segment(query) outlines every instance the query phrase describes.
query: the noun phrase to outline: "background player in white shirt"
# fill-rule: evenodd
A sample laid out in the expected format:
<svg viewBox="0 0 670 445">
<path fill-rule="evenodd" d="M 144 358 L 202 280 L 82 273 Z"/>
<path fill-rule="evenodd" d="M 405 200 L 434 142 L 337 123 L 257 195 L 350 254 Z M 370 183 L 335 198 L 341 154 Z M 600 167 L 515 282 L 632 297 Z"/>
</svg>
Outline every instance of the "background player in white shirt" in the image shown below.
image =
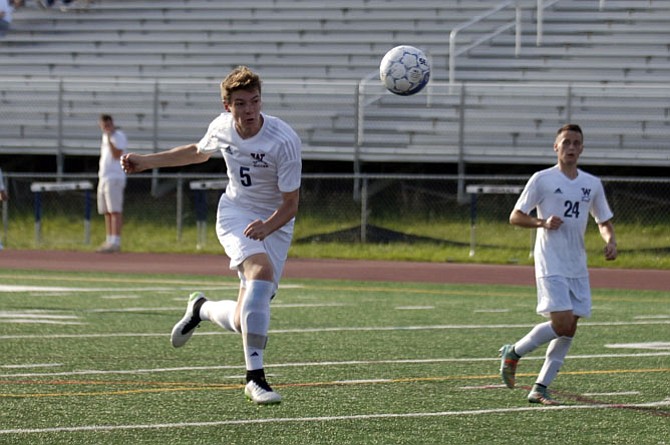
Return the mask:
<svg viewBox="0 0 670 445">
<path fill-rule="evenodd" d="M 107 114 L 102 114 L 99 119 L 99 124 L 102 134 L 98 174 L 99 180 L 97 190 L 97 199 L 98 213 L 105 216 L 106 240 L 96 251 L 102 253 L 111 253 L 120 251 L 121 243 L 121 235 L 123 223 L 123 212 L 124 192 L 126 184 L 126 176 L 119 161 L 127 148 L 128 142 L 125 134 L 120 128 L 115 126 L 112 116 Z"/>
<path fill-rule="evenodd" d="M 210 301 L 200 292 L 191 294 L 184 317 L 173 327 L 171 338 L 174 347 L 180 347 L 186 343 L 201 320 L 211 321 L 227 330 L 241 333 L 247 372 L 246 396 L 257 404 L 280 403 L 281 397 L 266 382 L 263 365 L 263 353 L 266 345 L 270 319 L 270 301 L 277 290 L 292 238 L 294 219 L 298 209 L 301 174 L 301 141 L 295 132 L 282 120 L 261 112 L 261 82 L 259 76 L 246 67 L 240 66 L 232 71 L 221 83 L 221 91 L 225 112 L 212 121 L 205 136 L 197 143 L 180 146 L 164 152 L 146 155 L 130 154 L 123 157 L 121 162 L 125 171 L 129 173 L 155 168 L 206 162 L 214 152 L 221 150 L 227 166 L 228 185 L 219 202 L 216 229 L 220 241 L 230 259 L 230 268 L 238 271 L 240 286 L 238 300 Z"/>
<path fill-rule="evenodd" d="M 537 325 L 525 336 L 514 344 L 501 347 L 501 377 L 508 388 L 514 388 L 516 367 L 519 359 L 543 344 L 549 342 L 544 364 L 528 397 L 529 402 L 553 405 L 560 403 L 549 396 L 547 388 L 556 376 L 566 356 L 576 331 L 578 318 L 589 317 L 591 312 L 591 295 L 584 240 L 589 214 L 593 217 L 605 242 L 604 255 L 607 260 L 613 260 L 618 256 L 611 211 L 600 179 L 579 169 L 576 165 L 583 150 L 583 132 L 577 124 L 567 124 L 558 130 L 554 146 L 558 161 L 557 165 L 536 173 L 530 178 L 510 215 L 510 223 L 520 227 L 538 229 L 534 252 L 538 302 L 537 312 L 551 320 Z M 537 210 L 537 217 L 531 215 L 532 210 Z"/>
</svg>

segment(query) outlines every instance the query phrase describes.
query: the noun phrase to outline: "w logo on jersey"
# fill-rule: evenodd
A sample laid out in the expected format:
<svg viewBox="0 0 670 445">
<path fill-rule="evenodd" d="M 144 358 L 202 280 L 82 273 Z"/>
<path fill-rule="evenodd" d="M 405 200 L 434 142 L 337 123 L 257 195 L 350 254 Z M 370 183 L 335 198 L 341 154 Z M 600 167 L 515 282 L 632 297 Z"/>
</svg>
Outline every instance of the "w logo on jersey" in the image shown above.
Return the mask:
<svg viewBox="0 0 670 445">
<path fill-rule="evenodd" d="M 590 197 L 591 189 L 583 188 L 582 189 L 582 199 L 580 199 L 584 202 L 588 202 L 590 201 Z"/>
<path fill-rule="evenodd" d="M 250 154 L 253 160 L 253 166 L 256 167 L 260 167 L 264 168 L 268 167 L 268 164 L 264 161 L 265 153 L 252 153 Z"/>
</svg>

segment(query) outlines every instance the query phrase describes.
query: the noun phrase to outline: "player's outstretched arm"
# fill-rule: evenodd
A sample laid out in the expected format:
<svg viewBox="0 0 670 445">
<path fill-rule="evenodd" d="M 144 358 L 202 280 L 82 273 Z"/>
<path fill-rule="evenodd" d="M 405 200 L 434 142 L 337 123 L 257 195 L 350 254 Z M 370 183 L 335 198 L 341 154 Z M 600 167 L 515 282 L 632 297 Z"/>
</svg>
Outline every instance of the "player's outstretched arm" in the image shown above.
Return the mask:
<svg viewBox="0 0 670 445">
<path fill-rule="evenodd" d="M 196 144 L 190 144 L 181 146 L 162 152 L 142 155 L 134 153 L 129 153 L 121 157 L 121 165 L 124 171 L 129 174 L 142 172 L 146 170 L 164 167 L 174 167 L 206 162 L 211 156 L 211 154 L 204 154 L 198 152 Z"/>
</svg>

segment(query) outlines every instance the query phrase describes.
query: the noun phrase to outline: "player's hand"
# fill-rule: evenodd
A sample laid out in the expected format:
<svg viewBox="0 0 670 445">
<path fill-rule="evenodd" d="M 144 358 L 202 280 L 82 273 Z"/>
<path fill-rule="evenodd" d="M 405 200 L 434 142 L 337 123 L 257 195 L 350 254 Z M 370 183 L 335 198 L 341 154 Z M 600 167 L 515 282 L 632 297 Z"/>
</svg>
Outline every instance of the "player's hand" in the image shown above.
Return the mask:
<svg viewBox="0 0 670 445">
<path fill-rule="evenodd" d="M 1 190 L 3 191 L 0 191 L 0 201 L 7 201 L 9 200 L 9 196 L 5 190 Z"/>
<path fill-rule="evenodd" d="M 121 166 L 124 172 L 128 174 L 136 173 L 141 171 L 145 169 L 141 167 L 139 155 L 132 153 L 124 154 L 120 159 Z"/>
<path fill-rule="evenodd" d="M 554 215 L 551 216 L 545 220 L 543 227 L 546 229 L 551 230 L 555 230 L 559 228 L 563 223 L 563 220 L 559 217 L 558 217 Z"/>
<path fill-rule="evenodd" d="M 243 233 L 247 237 L 254 240 L 261 241 L 265 239 L 269 234 L 266 228 L 265 224 L 262 220 L 258 219 L 249 224 L 245 229 Z"/>
<path fill-rule="evenodd" d="M 611 261 L 616 259 L 618 255 L 617 248 L 617 246 L 615 242 L 610 242 L 608 243 L 607 243 L 604 249 L 604 253 L 606 261 Z"/>
</svg>

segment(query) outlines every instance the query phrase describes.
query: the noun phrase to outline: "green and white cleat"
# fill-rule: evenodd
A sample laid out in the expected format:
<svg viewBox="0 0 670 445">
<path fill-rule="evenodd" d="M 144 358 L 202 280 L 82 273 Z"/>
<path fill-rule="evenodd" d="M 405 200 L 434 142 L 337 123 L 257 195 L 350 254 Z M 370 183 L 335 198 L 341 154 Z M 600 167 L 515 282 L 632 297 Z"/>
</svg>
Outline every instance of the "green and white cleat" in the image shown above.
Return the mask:
<svg viewBox="0 0 670 445">
<path fill-rule="evenodd" d="M 557 406 L 562 404 L 551 397 L 547 388 L 546 387 L 535 384 L 530 392 L 528 396 L 528 401 L 531 403 L 536 403 L 549 406 Z"/>
<path fill-rule="evenodd" d="M 515 378 L 516 370 L 519 359 L 517 355 L 513 351 L 513 345 L 508 344 L 503 346 L 499 351 L 499 356 L 501 357 L 500 374 L 503 381 L 508 388 L 513 389 L 515 386 Z"/>
</svg>

